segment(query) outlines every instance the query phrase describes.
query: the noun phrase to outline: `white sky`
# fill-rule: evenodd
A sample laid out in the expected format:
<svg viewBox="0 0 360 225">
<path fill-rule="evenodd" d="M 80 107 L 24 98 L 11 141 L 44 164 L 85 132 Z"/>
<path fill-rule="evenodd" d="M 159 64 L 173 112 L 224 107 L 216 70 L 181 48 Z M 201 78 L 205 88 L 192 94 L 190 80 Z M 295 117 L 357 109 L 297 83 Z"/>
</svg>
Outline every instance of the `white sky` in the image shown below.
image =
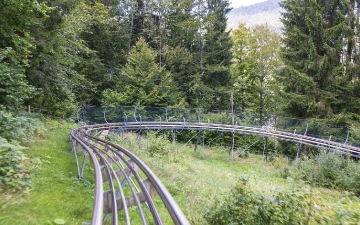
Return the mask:
<svg viewBox="0 0 360 225">
<path fill-rule="evenodd" d="M 264 2 L 268 0 L 230 0 L 231 5 L 230 6 L 234 8 L 236 8 L 242 6 L 246 6 L 254 4 L 261 2 Z"/>
</svg>

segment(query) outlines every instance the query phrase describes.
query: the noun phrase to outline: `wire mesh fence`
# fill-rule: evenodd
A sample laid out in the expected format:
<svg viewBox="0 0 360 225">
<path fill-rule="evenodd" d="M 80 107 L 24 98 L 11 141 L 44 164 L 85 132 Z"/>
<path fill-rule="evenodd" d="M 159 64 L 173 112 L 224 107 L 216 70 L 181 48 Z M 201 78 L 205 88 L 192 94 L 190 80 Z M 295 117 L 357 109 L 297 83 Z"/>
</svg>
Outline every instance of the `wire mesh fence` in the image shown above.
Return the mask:
<svg viewBox="0 0 360 225">
<path fill-rule="evenodd" d="M 351 135 L 348 126 L 336 126 L 305 119 L 300 119 L 276 116 L 277 115 L 263 115 L 261 119 L 259 114 L 246 111 L 236 111 L 232 112 L 227 110 L 213 110 L 198 108 L 153 107 L 141 106 L 117 106 L 95 107 L 83 107 L 76 112 L 77 121 L 81 121 L 87 124 L 116 123 L 117 122 L 187 122 L 200 123 L 209 123 L 224 124 L 251 127 L 256 127 L 268 130 L 275 130 L 284 132 L 300 134 L 341 143 L 345 143 L 356 146 L 360 146 L 359 142 L 353 138 L 349 138 Z"/>
</svg>

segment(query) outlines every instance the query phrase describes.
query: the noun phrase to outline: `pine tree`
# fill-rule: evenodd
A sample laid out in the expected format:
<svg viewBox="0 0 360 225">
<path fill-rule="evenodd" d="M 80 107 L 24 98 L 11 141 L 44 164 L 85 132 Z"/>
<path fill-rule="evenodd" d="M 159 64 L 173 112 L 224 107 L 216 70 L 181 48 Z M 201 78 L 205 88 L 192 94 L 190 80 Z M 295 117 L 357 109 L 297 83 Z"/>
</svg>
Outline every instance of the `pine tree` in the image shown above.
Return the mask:
<svg viewBox="0 0 360 225">
<path fill-rule="evenodd" d="M 176 105 L 183 102 L 179 96 L 179 93 L 173 90 L 176 90 L 171 79 L 171 74 L 159 66 L 156 62 L 156 52 L 148 47 L 148 45 L 144 39 L 140 39 L 128 54 L 128 62 L 122 69 L 121 73 L 122 77 L 113 89 L 108 89 L 104 91 L 104 95 L 103 104 L 126 105 L 135 105 L 139 103 L 142 105 L 151 106 L 159 106 Z"/>
<path fill-rule="evenodd" d="M 229 35 L 230 31 L 226 31 L 227 19 L 226 15 L 231 9 L 227 0 L 207 0 L 207 14 L 205 26 L 205 33 L 204 37 L 202 71 L 203 93 L 202 93 L 205 98 L 203 107 L 210 108 L 225 108 L 229 105 L 227 103 L 229 99 L 230 93 L 228 89 L 231 83 L 230 68 L 232 56 L 231 51 L 232 43 Z"/>
<path fill-rule="evenodd" d="M 285 113 L 300 117 L 311 117 L 328 118 L 343 112 L 352 110 L 346 106 L 347 98 L 353 98 L 347 89 L 349 86 L 349 68 L 350 70 L 349 61 L 353 58 L 354 38 L 354 26 L 352 21 L 354 17 L 354 2 L 346 0 L 337 0 L 331 1 L 321 0 L 317 1 L 311 0 L 300 1 L 292 0 L 288 0 L 281 3 L 284 11 L 282 20 L 284 24 L 284 33 L 282 53 L 282 58 L 286 66 L 281 72 L 282 79 L 285 86 L 282 94 L 286 101 L 284 105 L 284 109 Z"/>
</svg>

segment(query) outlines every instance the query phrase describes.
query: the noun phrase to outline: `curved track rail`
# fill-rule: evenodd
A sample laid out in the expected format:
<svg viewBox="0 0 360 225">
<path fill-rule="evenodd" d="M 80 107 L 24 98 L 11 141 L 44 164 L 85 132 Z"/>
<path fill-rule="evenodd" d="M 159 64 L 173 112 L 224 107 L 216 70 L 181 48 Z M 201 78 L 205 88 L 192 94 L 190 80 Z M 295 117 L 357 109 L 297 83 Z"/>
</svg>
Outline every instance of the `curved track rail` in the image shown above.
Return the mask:
<svg viewBox="0 0 360 225">
<path fill-rule="evenodd" d="M 163 224 L 158 211 L 157 206 L 154 202 L 153 197 L 159 195 L 175 224 L 190 224 L 172 197 L 160 181 L 143 162 L 128 150 L 120 146 L 104 140 L 100 137 L 96 137 L 95 133 L 99 134 L 110 129 L 133 130 L 196 130 L 224 132 L 274 138 L 287 141 L 327 150 L 339 152 L 360 158 L 360 148 L 336 142 L 325 140 L 304 135 L 260 128 L 243 126 L 208 123 L 176 122 L 163 122 L 132 122 L 100 124 L 76 128 L 71 133 L 71 139 L 73 144 L 73 148 L 78 164 L 78 150 L 84 151 L 84 163 L 87 157 L 89 157 L 94 167 L 96 179 L 95 192 L 95 198 L 92 223 L 94 225 L 102 224 L 107 220 L 111 218 L 111 224 L 118 224 L 120 220 L 124 220 L 126 224 L 131 224 L 129 211 L 128 208 L 136 205 L 143 224 L 147 224 L 151 221 L 156 224 Z M 78 170 L 79 178 L 83 176 L 84 166 L 83 162 L 82 171 Z M 121 210 L 123 215 L 119 215 Z"/>
<path fill-rule="evenodd" d="M 129 208 L 136 206 L 137 215 L 139 215 L 142 224 L 164 224 L 160 216 L 158 208 L 162 206 L 154 202 L 153 198 L 158 195 L 168 211 L 174 224 L 190 224 L 173 198 L 161 182 L 151 170 L 137 157 L 125 148 L 92 135 L 111 128 L 106 125 L 98 125 L 96 126 L 80 127 L 73 130 L 70 136 L 73 146 L 73 151 L 76 157 L 78 166 L 78 158 L 79 150 L 84 153 L 84 161 L 81 172 L 78 168 L 79 179 L 83 176 L 86 158 L 89 157 L 94 167 L 96 181 L 92 225 L 99 225 L 111 220 L 111 224 L 115 225 L 119 224 L 119 220 L 125 221 L 125 224 L 131 224 L 131 219 L 135 213 L 133 209 L 131 213 Z M 119 211 L 122 211 L 122 216 Z"/>
</svg>

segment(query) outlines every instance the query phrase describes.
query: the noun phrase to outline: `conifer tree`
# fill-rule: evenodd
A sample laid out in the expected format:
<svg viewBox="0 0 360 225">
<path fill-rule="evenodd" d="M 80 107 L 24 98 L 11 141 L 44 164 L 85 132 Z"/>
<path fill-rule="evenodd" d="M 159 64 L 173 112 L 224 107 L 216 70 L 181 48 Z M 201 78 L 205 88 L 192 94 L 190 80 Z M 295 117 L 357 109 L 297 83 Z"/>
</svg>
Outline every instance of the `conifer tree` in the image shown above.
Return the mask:
<svg viewBox="0 0 360 225">
<path fill-rule="evenodd" d="M 121 78 L 115 86 L 115 88 L 105 90 L 103 96 L 104 94 L 103 104 L 105 105 L 109 104 L 120 105 L 135 105 L 139 103 L 142 105 L 151 106 L 159 106 L 176 105 L 182 102 L 172 82 L 170 73 L 159 66 L 156 62 L 156 52 L 148 47 L 148 45 L 144 39 L 140 39 L 128 54 L 128 62 L 122 69 Z"/>
<path fill-rule="evenodd" d="M 231 9 L 227 0 L 207 0 L 207 14 L 205 26 L 204 44 L 203 51 L 202 76 L 203 87 L 202 94 L 204 97 L 204 103 L 203 107 L 210 108 L 227 108 L 230 95 L 229 89 L 228 89 L 231 83 L 230 68 L 232 56 L 231 50 L 232 44 L 229 33 L 226 29 L 227 23 L 227 19 L 226 15 Z"/>
<path fill-rule="evenodd" d="M 282 50 L 282 58 L 286 65 L 280 74 L 283 80 L 285 86 L 282 94 L 286 101 L 284 104 L 284 112 L 299 117 L 309 117 L 328 118 L 344 112 L 353 111 L 347 105 L 346 100 L 354 98 L 348 89 L 350 84 L 349 73 L 350 66 L 349 61 L 353 58 L 354 50 L 354 1 L 342 0 L 329 1 L 323 0 L 316 1 L 312 0 L 299 1 L 293 0 L 286 0 L 280 4 L 284 9 L 282 20 L 284 24 L 284 36 L 283 40 L 284 46 Z"/>
</svg>

